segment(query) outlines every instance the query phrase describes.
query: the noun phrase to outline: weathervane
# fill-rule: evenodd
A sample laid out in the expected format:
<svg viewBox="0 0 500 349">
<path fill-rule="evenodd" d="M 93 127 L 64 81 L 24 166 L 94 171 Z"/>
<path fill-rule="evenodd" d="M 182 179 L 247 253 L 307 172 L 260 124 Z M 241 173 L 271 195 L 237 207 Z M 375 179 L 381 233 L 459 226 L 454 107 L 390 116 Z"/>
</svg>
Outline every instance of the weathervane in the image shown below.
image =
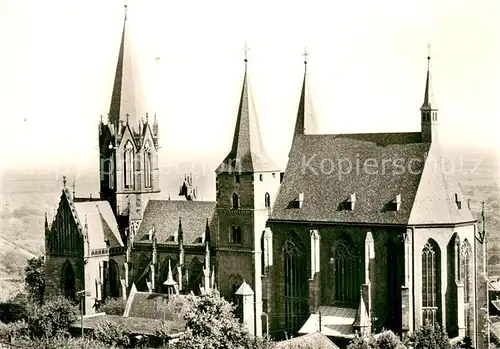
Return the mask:
<svg viewBox="0 0 500 349">
<path fill-rule="evenodd" d="M 304 57 L 304 64 L 307 65 L 308 61 L 307 63 L 307 58 L 309 54 L 307 50 L 307 46 L 305 46 L 304 51 L 304 53 L 302 54 Z"/>
</svg>

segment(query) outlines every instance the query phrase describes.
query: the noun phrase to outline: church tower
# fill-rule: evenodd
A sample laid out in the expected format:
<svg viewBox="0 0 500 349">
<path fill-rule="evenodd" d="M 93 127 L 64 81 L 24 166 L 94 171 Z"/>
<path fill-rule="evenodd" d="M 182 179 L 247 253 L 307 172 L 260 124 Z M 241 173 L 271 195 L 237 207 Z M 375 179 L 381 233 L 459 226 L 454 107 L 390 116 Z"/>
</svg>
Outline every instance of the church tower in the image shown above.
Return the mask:
<svg viewBox="0 0 500 349">
<path fill-rule="evenodd" d="M 116 216 L 121 229 L 130 226 L 134 231 L 138 226 L 148 200 L 159 193 L 158 146 L 158 124 L 155 116 L 152 121 L 146 111 L 143 95 L 138 83 L 140 79 L 134 63 L 133 49 L 130 37 L 127 32 L 127 14 L 126 11 L 114 82 L 110 108 L 106 124 L 101 120 L 99 124 L 100 174 L 100 193 L 101 199 L 109 201 Z"/>
<path fill-rule="evenodd" d="M 217 255 L 219 287 L 222 295 L 227 299 L 236 300 L 236 292 L 244 279 L 255 292 L 254 297 L 255 315 L 255 335 L 262 335 L 262 287 L 261 282 L 262 270 L 261 243 L 266 222 L 280 185 L 280 171 L 267 154 L 264 148 L 260 132 L 257 115 L 251 94 L 247 70 L 247 59 L 245 56 L 245 70 L 232 146 L 230 152 L 216 170 L 216 207 L 218 219 Z"/>
<path fill-rule="evenodd" d="M 438 109 L 433 97 L 432 84 L 431 80 L 430 67 L 430 59 L 431 59 L 430 55 L 427 57 L 428 63 L 426 81 L 424 99 L 423 105 L 420 109 L 421 113 L 421 126 L 422 142 L 436 142 L 438 139 Z"/>
</svg>

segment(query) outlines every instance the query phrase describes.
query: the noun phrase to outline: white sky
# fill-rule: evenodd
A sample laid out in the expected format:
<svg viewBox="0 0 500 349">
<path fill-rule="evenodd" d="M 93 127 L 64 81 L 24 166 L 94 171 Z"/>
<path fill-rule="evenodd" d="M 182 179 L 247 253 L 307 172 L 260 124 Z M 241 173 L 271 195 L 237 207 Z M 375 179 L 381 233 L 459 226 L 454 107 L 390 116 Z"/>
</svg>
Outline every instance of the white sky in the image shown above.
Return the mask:
<svg viewBox="0 0 500 349">
<path fill-rule="evenodd" d="M 242 79 L 244 41 L 249 45 L 249 73 L 266 148 L 275 161 L 284 167 L 292 136 L 303 71 L 303 49 L 306 44 L 310 53 L 308 71 L 316 113 L 322 133 L 419 131 L 419 111 L 423 98 L 428 40 L 432 43 L 432 67 L 435 98 L 440 108 L 440 134 L 444 145 L 489 148 L 498 147 L 500 79 L 500 0 L 341 1 L 229 0 L 194 1 L 128 0 L 128 22 L 135 44 L 150 116 L 156 111 L 160 125 L 161 163 L 183 160 L 221 161 L 230 148 Z M 123 0 L 90 0 L 77 2 L 64 0 L 0 0 L 0 126 L 3 131 L 0 140 L 0 168 L 24 168 L 34 166 L 69 166 L 98 167 L 97 126 L 100 114 L 108 113 L 123 18 Z"/>
</svg>

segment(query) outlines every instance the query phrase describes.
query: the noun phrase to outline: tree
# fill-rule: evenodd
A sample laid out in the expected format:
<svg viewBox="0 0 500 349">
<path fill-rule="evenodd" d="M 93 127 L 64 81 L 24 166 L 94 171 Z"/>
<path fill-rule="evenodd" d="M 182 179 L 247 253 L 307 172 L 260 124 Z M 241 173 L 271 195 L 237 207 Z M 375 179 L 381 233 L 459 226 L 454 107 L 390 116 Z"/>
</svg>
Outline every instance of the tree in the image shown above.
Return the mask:
<svg viewBox="0 0 500 349">
<path fill-rule="evenodd" d="M 346 349 L 373 349 L 377 348 L 374 340 L 372 336 L 357 335 L 349 344 Z"/>
<path fill-rule="evenodd" d="M 432 325 L 426 324 L 414 332 L 410 337 L 409 341 L 414 349 L 451 349 L 451 345 L 448 337 L 446 333 L 439 324 Z"/>
<path fill-rule="evenodd" d="M 25 276 L 25 287 L 28 293 L 33 300 L 41 304 L 43 300 L 43 298 L 45 287 L 45 265 L 44 256 L 36 257 L 27 260 L 27 265 L 24 270 Z"/>
<path fill-rule="evenodd" d="M 27 317 L 27 321 L 31 338 L 38 338 L 48 340 L 53 337 L 67 332 L 70 326 L 77 320 L 78 308 L 69 300 L 61 296 L 57 296 L 46 301 L 43 305 L 33 304 L 28 306 Z"/>
<path fill-rule="evenodd" d="M 112 347 L 121 346 L 127 346 L 130 344 L 130 340 L 131 330 L 124 324 L 120 324 L 114 321 L 105 319 L 97 323 L 93 333 L 94 338 L 98 341 Z"/>
<path fill-rule="evenodd" d="M 122 316 L 124 313 L 126 302 L 123 298 L 108 298 L 104 303 L 99 306 L 99 310 L 100 312 L 104 312 L 108 315 L 115 315 Z"/>
<path fill-rule="evenodd" d="M 226 348 L 231 349 L 264 348 L 268 344 L 268 340 L 259 340 L 248 333 L 243 327 L 234 315 L 234 306 L 222 298 L 216 290 L 211 290 L 197 297 L 191 295 L 187 296 L 188 306 L 189 308 L 184 317 L 186 324 L 186 331 L 183 337 L 175 346 L 179 349 L 205 349 Z"/>
</svg>

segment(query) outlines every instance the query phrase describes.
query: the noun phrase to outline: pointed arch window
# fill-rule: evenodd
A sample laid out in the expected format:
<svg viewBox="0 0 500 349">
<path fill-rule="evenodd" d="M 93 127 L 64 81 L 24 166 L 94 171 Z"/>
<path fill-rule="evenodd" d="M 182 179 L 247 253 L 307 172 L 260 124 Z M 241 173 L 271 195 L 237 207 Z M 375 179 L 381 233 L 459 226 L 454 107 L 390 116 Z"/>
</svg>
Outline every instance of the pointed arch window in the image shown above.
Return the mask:
<svg viewBox="0 0 500 349">
<path fill-rule="evenodd" d="M 153 174 L 152 165 L 152 153 L 150 143 L 148 140 L 145 144 L 144 161 L 144 173 L 145 179 L 144 177 L 145 188 L 151 188 L 152 186 L 152 172 Z"/>
<path fill-rule="evenodd" d="M 335 247 L 333 262 L 334 274 L 333 283 L 334 281 L 334 298 L 336 302 L 352 305 L 356 306 L 359 300 L 361 283 L 360 274 L 360 257 L 353 243 L 349 239 L 345 238 L 345 239 L 338 241 Z"/>
<path fill-rule="evenodd" d="M 286 331 L 291 334 L 295 334 L 303 324 L 308 315 L 308 291 L 307 258 L 304 246 L 298 235 L 292 231 L 283 246 L 284 278 L 284 295 L 285 319 Z"/>
<path fill-rule="evenodd" d="M 472 309 L 471 304 L 473 300 L 472 277 L 473 277 L 472 266 L 472 258 L 471 260 L 472 249 L 470 244 L 466 238 L 461 245 L 460 254 L 460 280 L 462 281 L 464 288 L 464 306 L 465 316 L 466 336 L 470 337 L 473 324 L 471 317 L 471 313 Z"/>
<path fill-rule="evenodd" d="M 134 148 L 131 142 L 129 141 L 128 141 L 125 146 L 124 157 L 124 184 L 126 189 L 133 189 L 134 187 L 133 175 L 134 171 Z"/>
<path fill-rule="evenodd" d="M 233 209 L 239 209 L 240 205 L 239 198 L 238 194 L 234 193 L 233 192 L 232 199 L 232 205 Z"/>
<path fill-rule="evenodd" d="M 432 325 L 439 321 L 440 287 L 441 289 L 440 276 L 440 248 L 434 240 L 429 240 L 424 246 L 422 252 L 422 308 L 424 324 L 427 323 Z"/>
<path fill-rule="evenodd" d="M 70 262 L 66 261 L 63 265 L 61 279 L 62 277 L 61 287 L 64 295 L 67 299 L 72 300 L 76 300 L 76 279 L 74 270 Z"/>
<path fill-rule="evenodd" d="M 265 195 L 264 202 L 265 200 L 265 208 L 270 208 L 271 205 L 270 194 L 266 192 Z"/>
<path fill-rule="evenodd" d="M 201 293 L 201 289 L 200 289 L 202 281 L 203 269 L 203 263 L 195 257 L 190 263 L 189 267 L 189 271 L 188 286 L 189 291 L 193 291 L 194 295 L 198 295 Z"/>
<path fill-rule="evenodd" d="M 240 227 L 238 226 L 234 226 L 233 224 L 230 229 L 230 233 L 229 240 L 231 243 L 240 244 L 242 243 L 242 231 Z"/>
<path fill-rule="evenodd" d="M 120 279 L 119 268 L 117 264 L 112 258 L 109 262 L 108 275 L 107 281 L 106 290 L 109 290 L 109 296 L 116 298 L 120 296 L 120 292 L 121 284 Z"/>
</svg>

